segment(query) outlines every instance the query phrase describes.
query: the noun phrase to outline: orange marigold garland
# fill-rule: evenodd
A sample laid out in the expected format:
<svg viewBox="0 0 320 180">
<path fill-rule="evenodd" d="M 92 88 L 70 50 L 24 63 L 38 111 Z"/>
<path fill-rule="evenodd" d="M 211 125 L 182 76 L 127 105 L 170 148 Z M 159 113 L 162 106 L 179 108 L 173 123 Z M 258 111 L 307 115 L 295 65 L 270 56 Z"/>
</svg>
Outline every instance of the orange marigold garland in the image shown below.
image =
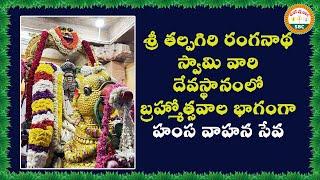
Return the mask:
<svg viewBox="0 0 320 180">
<path fill-rule="evenodd" d="M 74 36 L 72 40 L 72 42 L 68 43 L 64 38 L 60 29 L 58 27 L 54 29 L 51 29 L 48 31 L 49 33 L 52 37 L 54 41 L 54 42 L 58 49 L 60 53 L 65 54 L 63 55 L 68 55 L 73 53 L 79 50 L 80 50 L 81 46 L 80 40 L 76 32 L 74 32 L 70 33 Z"/>
<path fill-rule="evenodd" d="M 79 38 L 76 32 L 73 32 L 71 33 L 73 38 L 73 41 L 70 43 L 65 40 L 62 34 L 60 27 L 56 27 L 55 30 L 55 31 L 59 37 L 61 41 L 63 46 L 70 50 L 75 49 L 77 47 L 79 40 Z"/>
</svg>

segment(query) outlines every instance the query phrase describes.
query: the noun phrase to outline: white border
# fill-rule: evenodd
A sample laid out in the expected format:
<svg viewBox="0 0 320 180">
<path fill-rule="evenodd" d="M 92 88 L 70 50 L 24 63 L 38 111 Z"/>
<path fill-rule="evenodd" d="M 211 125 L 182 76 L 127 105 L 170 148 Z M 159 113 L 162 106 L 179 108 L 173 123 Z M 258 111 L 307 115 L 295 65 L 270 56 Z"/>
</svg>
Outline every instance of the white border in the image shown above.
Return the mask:
<svg viewBox="0 0 320 180">
<path fill-rule="evenodd" d="M 134 19 L 133 23 L 131 23 L 126 27 L 122 30 L 117 33 L 112 39 L 106 41 L 93 39 L 88 39 L 88 41 L 94 41 L 95 43 L 108 44 L 112 44 L 120 37 L 136 24 L 136 16 L 134 15 L 119 15 L 101 16 L 87 16 L 83 15 L 71 16 L 60 15 L 62 16 L 57 15 L 49 16 L 35 16 L 32 15 L 28 16 L 20 16 L 20 33 L 22 28 L 21 23 L 21 17 L 44 17 L 42 18 L 51 17 L 86 17 L 90 18 L 105 17 L 134 17 Z M 42 32 L 45 29 L 36 29 L 28 27 L 22 27 L 30 30 Z"/>
<path fill-rule="evenodd" d="M 19 145 L 20 149 L 19 156 L 20 162 L 19 160 L 20 165 L 20 167 L 19 165 L 20 170 L 51 170 L 49 171 L 56 170 L 88 170 L 93 171 L 110 170 L 114 171 L 115 170 L 136 170 L 137 166 L 136 162 L 137 156 L 136 142 L 137 136 L 137 129 L 136 131 L 137 126 L 137 122 L 136 113 L 137 115 L 136 108 L 136 86 L 137 88 L 136 81 L 136 30 L 136 16 L 134 15 L 118 15 L 100 16 L 102 15 L 93 16 L 79 15 L 75 16 L 55 15 L 50 16 L 48 15 L 42 16 L 44 15 L 35 16 L 37 15 L 23 15 L 25 16 L 20 16 L 20 27 L 19 36 L 20 42 L 19 46 L 20 48 L 20 52 L 19 56 L 21 59 L 21 28 L 22 30 L 21 21 L 21 17 L 73 17 L 134 17 L 134 25 L 133 23 L 134 29 L 134 79 L 134 125 L 135 123 L 134 130 L 134 138 L 135 136 L 134 145 L 135 154 L 134 163 L 134 167 L 132 168 L 22 168 L 21 165 L 21 122 L 20 118 L 21 114 L 21 90 L 19 85 L 19 98 L 20 96 L 19 107 L 20 111 L 19 116 L 20 130 L 19 128 L 20 139 L 20 143 Z M 21 83 L 21 62 L 19 62 L 20 66 L 20 74 L 19 72 L 20 80 L 20 85 Z"/>
</svg>

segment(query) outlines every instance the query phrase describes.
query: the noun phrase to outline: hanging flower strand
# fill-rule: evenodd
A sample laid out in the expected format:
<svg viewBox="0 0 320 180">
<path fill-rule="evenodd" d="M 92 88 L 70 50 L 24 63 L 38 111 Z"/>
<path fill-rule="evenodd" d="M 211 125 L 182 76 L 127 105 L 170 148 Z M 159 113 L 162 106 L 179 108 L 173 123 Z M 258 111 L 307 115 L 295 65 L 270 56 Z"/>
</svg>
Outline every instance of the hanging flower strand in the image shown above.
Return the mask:
<svg viewBox="0 0 320 180">
<path fill-rule="evenodd" d="M 102 122 L 102 132 L 98 140 L 97 149 L 96 166 L 94 167 L 99 168 L 105 168 L 108 161 L 111 160 L 115 152 L 110 143 L 106 142 L 108 141 L 109 127 L 109 122 L 112 109 L 113 108 L 109 105 L 109 101 L 110 95 L 113 89 L 122 86 L 119 84 L 114 84 L 106 87 L 102 90 L 103 99 L 104 103 L 103 115 Z"/>
<path fill-rule="evenodd" d="M 94 65 L 96 61 L 93 54 L 92 50 L 90 46 L 90 43 L 84 40 L 83 39 L 82 43 L 84 50 L 88 58 L 91 65 L 91 66 L 95 66 Z"/>
<path fill-rule="evenodd" d="M 49 34 L 46 30 L 41 33 L 41 37 L 37 47 L 31 67 L 28 74 L 28 80 L 26 86 L 26 111 L 25 118 L 28 122 L 29 121 L 31 120 L 32 110 L 31 106 L 32 102 L 32 87 L 34 84 L 34 77 L 35 71 L 39 65 L 43 51 L 45 47 L 47 39 Z"/>
<path fill-rule="evenodd" d="M 111 107 L 109 104 L 105 104 L 107 105 L 104 105 L 104 113 L 102 121 L 103 125 L 102 132 L 99 138 L 97 146 L 97 150 L 96 165 L 95 167 L 98 168 L 105 168 L 106 164 L 106 163 L 110 157 L 111 154 L 108 156 L 106 152 L 107 151 L 106 147 L 107 147 L 108 132 L 109 127 L 108 127 L 110 115 L 111 115 Z"/>
</svg>

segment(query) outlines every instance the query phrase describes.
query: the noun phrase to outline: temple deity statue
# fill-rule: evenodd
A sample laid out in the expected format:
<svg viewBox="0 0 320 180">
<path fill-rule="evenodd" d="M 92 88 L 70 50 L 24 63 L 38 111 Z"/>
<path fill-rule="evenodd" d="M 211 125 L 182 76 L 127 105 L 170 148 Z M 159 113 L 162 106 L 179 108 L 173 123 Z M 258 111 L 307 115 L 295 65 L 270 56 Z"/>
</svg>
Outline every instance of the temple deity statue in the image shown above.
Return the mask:
<svg viewBox="0 0 320 180">
<path fill-rule="evenodd" d="M 75 76 L 76 76 L 76 66 L 72 63 L 71 63 L 69 59 L 66 59 L 66 62 L 61 65 L 61 68 L 64 73 L 64 79 L 63 86 L 64 90 L 64 94 L 71 102 L 73 99 L 74 93 L 77 87 L 77 84 Z"/>
<path fill-rule="evenodd" d="M 117 82 L 109 76 L 104 66 L 98 61 L 93 52 L 90 43 L 84 40 L 80 40 L 76 32 L 69 28 L 59 26 L 44 32 L 31 39 L 25 53 L 26 57 L 26 72 L 23 73 L 26 84 L 24 98 L 21 109 L 21 115 L 25 125 L 22 131 L 22 144 L 25 149 L 25 167 L 30 168 L 98 168 L 133 167 L 135 155 L 134 146 L 134 122 L 130 114 L 133 104 L 133 94 L 125 85 Z M 81 72 L 76 72 L 76 66 L 68 59 L 60 66 L 50 62 L 42 61 L 41 56 L 45 48 L 52 48 L 57 50 L 63 55 L 69 56 L 77 52 L 87 58 L 88 62 L 81 66 Z"/>
</svg>

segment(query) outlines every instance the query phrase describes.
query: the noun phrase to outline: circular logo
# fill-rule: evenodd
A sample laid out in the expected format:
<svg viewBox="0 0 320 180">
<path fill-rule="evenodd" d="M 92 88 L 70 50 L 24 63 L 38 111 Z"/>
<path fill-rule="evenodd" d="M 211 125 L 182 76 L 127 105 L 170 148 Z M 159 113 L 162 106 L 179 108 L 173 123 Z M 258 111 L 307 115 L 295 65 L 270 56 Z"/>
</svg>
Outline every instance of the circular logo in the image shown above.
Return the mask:
<svg viewBox="0 0 320 180">
<path fill-rule="evenodd" d="M 313 12 L 310 7 L 307 6 L 302 4 L 297 4 L 288 8 L 288 9 L 285 14 L 284 19 L 285 24 L 289 31 L 290 31 L 295 34 L 304 34 L 308 32 L 312 29 L 313 26 L 315 21 L 315 17 Z"/>
</svg>

